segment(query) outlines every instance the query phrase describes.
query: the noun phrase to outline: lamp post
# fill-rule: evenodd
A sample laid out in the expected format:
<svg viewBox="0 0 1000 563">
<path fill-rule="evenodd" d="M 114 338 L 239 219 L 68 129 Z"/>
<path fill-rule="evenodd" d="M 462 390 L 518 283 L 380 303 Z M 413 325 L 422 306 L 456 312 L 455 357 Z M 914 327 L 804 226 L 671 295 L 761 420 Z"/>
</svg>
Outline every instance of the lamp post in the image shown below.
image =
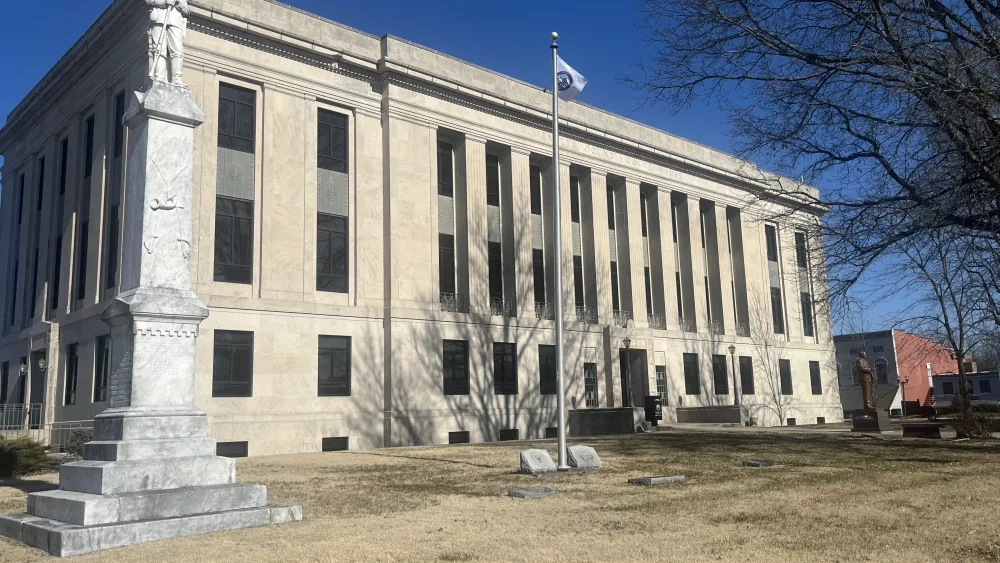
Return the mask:
<svg viewBox="0 0 1000 563">
<path fill-rule="evenodd" d="M 910 376 L 905 376 L 901 382 L 902 394 L 902 414 L 905 419 L 906 416 L 906 384 L 908 384 L 910 380 Z"/>
<path fill-rule="evenodd" d="M 625 375 L 624 373 L 625 383 L 623 393 L 623 400 L 622 402 L 623 406 L 635 406 L 631 404 L 630 358 L 630 354 L 628 350 L 630 349 L 631 341 L 630 337 L 626 334 L 622 341 L 622 343 L 626 350 L 625 367 Z"/>
<path fill-rule="evenodd" d="M 731 344 L 728 348 L 731 358 L 733 380 L 734 406 L 740 406 L 740 395 L 741 393 L 737 383 L 735 360 L 735 353 L 736 349 L 735 345 Z"/>
</svg>

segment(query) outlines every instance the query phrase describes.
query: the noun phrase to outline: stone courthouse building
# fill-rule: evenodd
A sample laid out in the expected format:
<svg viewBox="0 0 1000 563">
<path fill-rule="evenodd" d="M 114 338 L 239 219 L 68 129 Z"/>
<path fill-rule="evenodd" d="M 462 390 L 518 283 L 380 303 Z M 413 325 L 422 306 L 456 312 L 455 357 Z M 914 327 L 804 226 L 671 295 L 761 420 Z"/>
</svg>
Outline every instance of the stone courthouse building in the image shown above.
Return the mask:
<svg viewBox="0 0 1000 563">
<path fill-rule="evenodd" d="M 195 291 L 211 311 L 197 341 L 196 404 L 209 414 L 210 431 L 224 453 L 249 455 L 544 437 L 556 426 L 554 304 L 560 298 L 566 311 L 567 405 L 571 409 L 641 406 L 647 394 L 665 399 L 665 420 L 688 419 L 739 399 L 743 419 L 765 424 L 835 422 L 841 414 L 830 322 L 824 310 L 823 248 L 808 233 L 826 209 L 805 206 L 783 215 L 780 202 L 748 204 L 759 184 L 740 173 L 745 166 L 734 157 L 580 103 L 563 104 L 561 168 L 551 170 L 550 95 L 542 89 L 392 36 L 374 36 L 269 0 L 191 0 L 183 76 L 207 120 L 195 130 L 193 240 L 187 241 Z M 142 237 L 142 225 L 126 214 L 129 130 L 121 124 L 130 95 L 147 81 L 148 11 L 140 0 L 116 0 L 9 115 L 0 135 L 3 160 L 0 229 L 0 379 L 2 423 L 45 427 L 91 419 L 108 406 L 111 340 L 100 314 L 119 289 L 123 237 Z M 564 251 L 555 256 L 551 178 L 561 175 Z M 555 261 L 563 262 L 564 295 L 553 295 Z M 548 48 L 540 37 L 539 65 L 548 64 Z"/>
</svg>

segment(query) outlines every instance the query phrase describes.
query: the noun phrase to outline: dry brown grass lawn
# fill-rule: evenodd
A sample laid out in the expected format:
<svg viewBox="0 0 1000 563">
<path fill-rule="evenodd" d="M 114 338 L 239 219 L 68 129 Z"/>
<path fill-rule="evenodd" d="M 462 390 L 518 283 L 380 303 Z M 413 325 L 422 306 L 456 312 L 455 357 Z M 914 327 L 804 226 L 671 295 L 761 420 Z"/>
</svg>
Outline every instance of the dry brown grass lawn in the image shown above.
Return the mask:
<svg viewBox="0 0 1000 563">
<path fill-rule="evenodd" d="M 129 562 L 324 561 L 744 561 L 783 562 L 834 561 L 925 562 L 953 561 L 1000 562 L 1000 446 L 989 443 L 880 440 L 829 434 L 722 432 L 673 432 L 588 440 L 601 454 L 606 468 L 599 473 L 555 475 L 538 479 L 513 473 L 521 443 L 398 449 L 246 459 L 239 462 L 238 474 L 241 481 L 266 483 L 273 501 L 302 503 L 305 516 L 303 523 L 172 540 L 81 557 L 75 561 Z M 23 481 L 0 483 L 0 512 L 23 511 L 27 491 L 52 487 L 53 475 Z M 531 501 L 506 498 L 508 487 L 545 484 L 561 491 L 557 496 Z M 0 562 L 40 561 L 48 556 L 0 538 Z M 626 485 L 628 477 L 685 473 L 686 483 L 651 489 Z M 771 469 L 744 469 L 740 462 L 751 457 L 775 458 L 782 466 Z M 554 452 L 554 443 L 547 441 L 539 443 Z"/>
</svg>

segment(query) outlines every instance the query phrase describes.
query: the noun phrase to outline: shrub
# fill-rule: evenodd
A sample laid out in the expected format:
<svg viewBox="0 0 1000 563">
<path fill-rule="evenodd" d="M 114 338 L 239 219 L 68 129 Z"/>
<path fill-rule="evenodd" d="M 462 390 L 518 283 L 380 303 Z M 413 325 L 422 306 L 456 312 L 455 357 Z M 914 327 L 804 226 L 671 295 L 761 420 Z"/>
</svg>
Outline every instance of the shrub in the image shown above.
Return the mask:
<svg viewBox="0 0 1000 563">
<path fill-rule="evenodd" d="M 87 428 L 77 428 L 72 431 L 63 449 L 66 453 L 76 457 L 83 457 L 83 448 L 84 444 L 93 440 L 93 429 Z"/>
<path fill-rule="evenodd" d="M 982 413 L 978 412 L 973 412 L 966 416 L 959 415 L 951 424 L 956 431 L 957 437 L 961 438 L 982 439 L 988 439 L 992 437 L 992 424 L 990 418 Z"/>
<path fill-rule="evenodd" d="M 0 478 L 11 477 L 18 477 L 50 471 L 60 463 L 47 455 L 48 446 L 34 440 L 27 436 L 22 436 L 11 440 L 0 439 Z"/>
</svg>

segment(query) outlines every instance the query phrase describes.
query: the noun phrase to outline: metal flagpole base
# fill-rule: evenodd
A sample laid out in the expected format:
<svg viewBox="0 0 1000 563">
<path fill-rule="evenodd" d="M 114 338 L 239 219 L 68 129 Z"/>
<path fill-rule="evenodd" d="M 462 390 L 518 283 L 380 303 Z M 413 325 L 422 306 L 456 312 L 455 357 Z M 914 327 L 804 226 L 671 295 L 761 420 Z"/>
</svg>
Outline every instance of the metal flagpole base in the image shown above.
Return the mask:
<svg viewBox="0 0 1000 563">
<path fill-rule="evenodd" d="M 567 472 L 571 469 L 570 466 L 566 465 L 561 465 L 556 467 L 559 472 Z"/>
</svg>

